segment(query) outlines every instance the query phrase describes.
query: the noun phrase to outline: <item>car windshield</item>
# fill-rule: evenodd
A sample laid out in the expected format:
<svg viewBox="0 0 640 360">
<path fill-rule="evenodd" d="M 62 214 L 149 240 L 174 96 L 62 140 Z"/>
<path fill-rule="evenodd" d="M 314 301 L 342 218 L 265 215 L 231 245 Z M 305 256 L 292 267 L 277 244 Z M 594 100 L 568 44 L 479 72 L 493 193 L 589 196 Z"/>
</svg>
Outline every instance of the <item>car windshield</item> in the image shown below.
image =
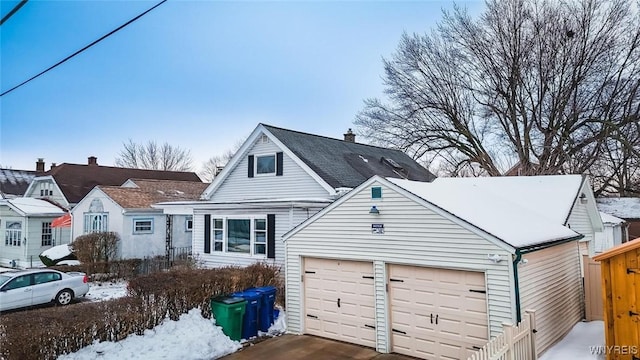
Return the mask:
<svg viewBox="0 0 640 360">
<path fill-rule="evenodd" d="M 12 276 L 11 276 L 0 274 L 0 286 L 4 285 L 6 282 L 12 278 Z"/>
</svg>

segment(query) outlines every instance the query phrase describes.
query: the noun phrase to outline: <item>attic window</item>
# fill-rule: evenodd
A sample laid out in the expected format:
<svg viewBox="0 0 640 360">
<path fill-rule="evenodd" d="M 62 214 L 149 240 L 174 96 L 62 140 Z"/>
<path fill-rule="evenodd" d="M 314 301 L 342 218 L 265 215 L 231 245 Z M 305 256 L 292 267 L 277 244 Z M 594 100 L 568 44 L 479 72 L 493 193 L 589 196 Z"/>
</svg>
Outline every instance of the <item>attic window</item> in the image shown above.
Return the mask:
<svg viewBox="0 0 640 360">
<path fill-rule="evenodd" d="M 374 199 L 381 199 L 382 197 L 382 188 L 380 187 L 372 187 L 371 190 L 371 198 Z"/>
<path fill-rule="evenodd" d="M 269 137 L 265 135 L 262 135 L 260 138 L 260 142 L 263 143 L 269 143 Z"/>
</svg>

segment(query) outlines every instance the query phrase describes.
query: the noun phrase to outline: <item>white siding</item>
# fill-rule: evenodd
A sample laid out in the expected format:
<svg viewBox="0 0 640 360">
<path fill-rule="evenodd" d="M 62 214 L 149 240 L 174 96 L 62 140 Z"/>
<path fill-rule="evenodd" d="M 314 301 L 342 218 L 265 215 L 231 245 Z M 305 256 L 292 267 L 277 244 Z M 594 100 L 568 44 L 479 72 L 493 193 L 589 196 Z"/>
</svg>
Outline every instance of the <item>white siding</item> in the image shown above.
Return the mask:
<svg viewBox="0 0 640 360">
<path fill-rule="evenodd" d="M 193 248 L 192 249 L 193 254 L 197 254 L 198 261 L 205 267 L 238 266 L 244 266 L 259 262 L 264 262 L 284 267 L 285 255 L 284 245 L 281 236 L 317 212 L 322 208 L 318 207 L 315 208 L 282 208 L 246 210 L 194 210 Z M 268 214 L 274 214 L 276 223 L 275 238 L 275 259 L 269 259 L 265 256 L 252 256 L 243 254 L 221 253 L 212 252 L 209 254 L 204 254 L 204 218 L 205 214 L 210 214 L 213 219 L 216 215 L 223 216 L 248 215 L 265 216 Z"/>
<path fill-rule="evenodd" d="M 375 269 L 377 328 L 377 351 L 389 352 L 385 268 L 385 264 L 407 264 L 465 270 L 483 271 L 487 274 L 488 306 L 490 325 L 490 337 L 502 332 L 501 322 L 512 321 L 512 282 L 509 269 L 512 265 L 509 252 L 448 219 L 392 190 L 383 186 L 383 198 L 372 201 L 370 187 L 366 187 L 289 238 L 286 243 L 287 255 L 286 277 L 288 330 L 294 333 L 303 333 L 301 311 L 304 307 L 301 296 L 301 279 L 300 258 L 306 256 L 373 261 Z M 384 234 L 374 235 L 371 230 L 372 223 L 384 223 Z M 495 265 L 487 259 L 487 254 L 499 254 L 504 260 Z M 373 204 L 377 205 L 381 215 L 369 215 L 369 210 Z"/>
<path fill-rule="evenodd" d="M 129 214 L 123 217 L 123 223 L 122 232 L 118 234 L 120 235 L 119 253 L 119 257 L 123 259 L 128 259 L 149 257 L 162 256 L 166 255 L 166 222 L 165 215 L 157 212 L 142 212 L 134 214 Z M 153 233 L 134 234 L 134 219 L 139 219 L 144 220 L 151 219 L 153 222 Z"/>
<path fill-rule="evenodd" d="M 35 180 L 30 187 L 30 191 L 24 195 L 24 197 L 39 198 L 45 198 L 53 201 L 66 207 L 70 207 L 70 205 L 65 198 L 56 184 L 53 179 L 48 178 L 44 179 Z M 52 190 L 53 194 L 51 195 L 42 196 L 40 190 L 43 189 L 43 184 L 46 189 Z"/>
<path fill-rule="evenodd" d="M 580 272 L 579 250 L 577 242 L 573 241 L 568 243 L 537 251 L 522 256 L 527 262 L 518 266 L 518 274 L 521 304 L 521 312 L 523 316 L 526 309 L 536 309 L 537 335 L 536 341 L 539 354 L 541 353 L 554 343 L 562 338 L 576 323 L 582 319 L 583 309 L 582 284 Z"/>
<path fill-rule="evenodd" d="M 236 165 L 213 194 L 210 200 L 217 202 L 228 202 L 253 199 L 263 199 L 268 198 L 272 199 L 287 198 L 326 198 L 329 194 L 321 185 L 284 153 L 283 158 L 283 175 L 278 177 L 274 174 L 264 175 L 256 175 L 252 178 L 248 178 L 248 155 L 261 155 L 272 154 L 283 151 L 273 142 L 262 143 L 259 136 L 256 142 Z"/>
</svg>

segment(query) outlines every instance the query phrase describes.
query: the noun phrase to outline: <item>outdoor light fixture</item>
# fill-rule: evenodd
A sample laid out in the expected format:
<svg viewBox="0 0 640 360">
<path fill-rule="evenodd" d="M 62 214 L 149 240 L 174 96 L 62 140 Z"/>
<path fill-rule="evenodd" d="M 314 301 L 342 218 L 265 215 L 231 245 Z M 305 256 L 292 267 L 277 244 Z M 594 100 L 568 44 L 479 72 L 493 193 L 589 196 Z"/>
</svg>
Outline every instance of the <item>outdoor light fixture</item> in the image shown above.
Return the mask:
<svg viewBox="0 0 640 360">
<path fill-rule="evenodd" d="M 488 259 L 494 263 L 499 263 L 502 259 L 500 255 L 498 254 L 488 254 Z"/>
<path fill-rule="evenodd" d="M 580 203 L 584 204 L 587 203 L 587 198 L 585 194 L 583 193 L 582 192 L 579 198 L 580 199 Z"/>
<path fill-rule="evenodd" d="M 380 213 L 381 212 L 377 209 L 376 205 L 373 205 L 370 210 L 369 213 L 370 214 L 379 215 Z"/>
</svg>

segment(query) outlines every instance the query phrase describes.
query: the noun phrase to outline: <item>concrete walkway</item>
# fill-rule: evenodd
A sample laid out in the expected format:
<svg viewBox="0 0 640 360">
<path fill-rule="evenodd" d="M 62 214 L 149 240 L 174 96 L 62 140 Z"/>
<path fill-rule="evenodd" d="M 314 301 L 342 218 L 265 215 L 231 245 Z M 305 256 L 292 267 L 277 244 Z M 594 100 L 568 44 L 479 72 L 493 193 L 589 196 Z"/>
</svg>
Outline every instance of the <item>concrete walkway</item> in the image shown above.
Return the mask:
<svg viewBox="0 0 640 360">
<path fill-rule="evenodd" d="M 409 360 L 413 358 L 395 354 L 382 354 L 378 353 L 373 349 L 360 346 L 307 335 L 283 335 L 278 337 L 272 338 L 247 347 L 237 352 L 222 358 L 224 360 L 253 360 L 258 359 L 262 360 L 279 359 L 294 360 L 298 359 L 319 360 L 345 360 L 349 359 L 360 360 Z"/>
</svg>

